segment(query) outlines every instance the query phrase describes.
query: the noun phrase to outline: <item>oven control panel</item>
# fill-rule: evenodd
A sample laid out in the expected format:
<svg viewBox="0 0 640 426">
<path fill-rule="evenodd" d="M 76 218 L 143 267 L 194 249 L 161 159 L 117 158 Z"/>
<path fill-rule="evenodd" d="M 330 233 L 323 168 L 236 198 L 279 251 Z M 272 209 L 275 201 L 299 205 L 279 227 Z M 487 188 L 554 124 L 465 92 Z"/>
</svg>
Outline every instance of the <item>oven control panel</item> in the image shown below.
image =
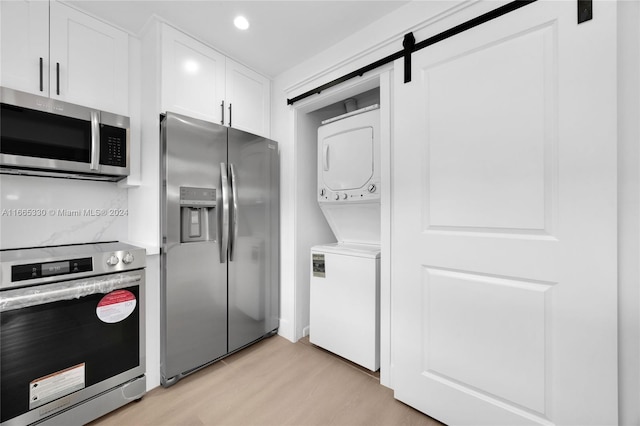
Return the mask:
<svg viewBox="0 0 640 426">
<path fill-rule="evenodd" d="M 39 263 L 34 263 L 19 265 L 13 265 L 11 269 L 12 273 L 12 282 L 14 282 L 53 276 L 72 274 L 91 271 L 93 270 L 92 257 L 62 261 Z"/>
<path fill-rule="evenodd" d="M 130 252 L 126 251 L 128 252 L 123 253 L 121 258 L 117 255 L 120 253 L 116 253 L 109 255 L 106 261 L 107 266 L 117 266 L 120 262 L 121 260 L 124 265 L 128 265 L 132 263 L 135 259 L 134 255 Z"/>
<path fill-rule="evenodd" d="M 73 280 L 87 277 L 107 274 L 122 273 L 146 267 L 146 249 L 119 242 L 106 242 L 69 245 L 1 250 L 0 267 L 0 290 L 22 287 L 65 280 Z"/>
</svg>

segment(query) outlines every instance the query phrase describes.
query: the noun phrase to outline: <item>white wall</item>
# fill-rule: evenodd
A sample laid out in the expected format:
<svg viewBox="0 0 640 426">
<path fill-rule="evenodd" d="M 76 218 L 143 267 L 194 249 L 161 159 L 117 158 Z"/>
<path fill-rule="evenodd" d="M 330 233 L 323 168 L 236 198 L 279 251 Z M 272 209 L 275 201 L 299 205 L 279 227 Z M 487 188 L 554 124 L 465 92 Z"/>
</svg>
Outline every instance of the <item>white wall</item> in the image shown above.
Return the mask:
<svg viewBox="0 0 640 426">
<path fill-rule="evenodd" d="M 640 3 L 636 1 L 620 1 L 618 11 L 619 20 L 618 27 L 618 106 L 619 116 L 618 120 L 619 138 L 618 149 L 619 163 L 619 240 L 618 244 L 619 254 L 619 398 L 619 420 L 621 425 L 640 425 L 640 419 L 640 175 L 640 27 Z"/>
<path fill-rule="evenodd" d="M 0 218 L 0 249 L 120 240 L 126 239 L 128 226 L 126 213 L 128 209 L 127 190 L 118 187 L 116 183 L 41 177 L 0 175 L 0 207 L 2 211 Z M 126 215 L 120 216 L 110 214 L 110 210 L 119 210 Z M 97 210 L 106 210 L 107 215 L 96 215 Z"/>
<path fill-rule="evenodd" d="M 160 296 L 160 159 L 159 105 L 160 69 L 158 49 L 159 27 L 155 21 L 150 21 L 142 32 L 139 49 L 140 55 L 135 59 L 141 78 L 132 90 L 138 91 L 140 98 L 139 106 L 140 139 L 141 143 L 139 155 L 139 186 L 129 189 L 129 201 L 131 213 L 129 220 L 129 237 L 131 242 L 147 248 L 146 292 L 146 356 L 147 390 L 160 386 L 160 319 L 161 315 Z"/>
</svg>

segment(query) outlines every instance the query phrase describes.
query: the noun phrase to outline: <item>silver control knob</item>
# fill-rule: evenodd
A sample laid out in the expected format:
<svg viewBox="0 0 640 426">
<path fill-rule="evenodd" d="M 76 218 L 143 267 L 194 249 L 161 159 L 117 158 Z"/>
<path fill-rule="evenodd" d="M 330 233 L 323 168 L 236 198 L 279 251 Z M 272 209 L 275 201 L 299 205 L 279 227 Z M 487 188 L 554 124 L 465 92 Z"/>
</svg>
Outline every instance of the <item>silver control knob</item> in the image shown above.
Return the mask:
<svg viewBox="0 0 640 426">
<path fill-rule="evenodd" d="M 126 252 L 122 259 L 123 263 L 129 265 L 127 264 L 131 264 L 134 260 L 134 257 L 130 252 Z"/>
<path fill-rule="evenodd" d="M 340 198 L 340 196 L 337 192 L 334 196 L 335 201 L 336 200 L 339 200 Z"/>
<path fill-rule="evenodd" d="M 114 266 L 118 264 L 119 262 L 119 258 L 115 255 L 111 255 L 107 260 L 106 262 L 108 266 Z"/>
<path fill-rule="evenodd" d="M 320 189 L 320 193 L 319 191 L 320 196 L 325 196 L 326 192 L 324 188 Z"/>
<path fill-rule="evenodd" d="M 346 200 L 348 197 L 348 196 L 345 192 L 342 197 L 342 198 Z"/>
<path fill-rule="evenodd" d="M 376 190 L 376 185 L 374 184 L 370 184 L 368 187 L 368 191 L 371 193 L 375 192 Z"/>
</svg>

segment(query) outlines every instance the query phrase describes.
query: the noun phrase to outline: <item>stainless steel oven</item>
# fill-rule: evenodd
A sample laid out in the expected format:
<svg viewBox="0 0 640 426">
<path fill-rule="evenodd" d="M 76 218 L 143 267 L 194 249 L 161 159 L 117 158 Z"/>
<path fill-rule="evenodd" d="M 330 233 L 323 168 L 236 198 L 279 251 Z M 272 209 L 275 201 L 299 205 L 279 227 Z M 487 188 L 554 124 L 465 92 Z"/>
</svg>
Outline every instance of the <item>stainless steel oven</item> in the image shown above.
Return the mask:
<svg viewBox="0 0 640 426">
<path fill-rule="evenodd" d="M 4 173 L 114 181 L 122 179 L 129 174 L 129 118 L 3 87 L 0 90 L 0 172 Z"/>
<path fill-rule="evenodd" d="M 84 424 L 131 401 L 142 398 L 146 390 L 144 320 L 145 292 L 145 250 L 123 243 L 112 242 L 0 251 L 0 387 L 0 422 L 3 426 L 35 424 Z"/>
</svg>

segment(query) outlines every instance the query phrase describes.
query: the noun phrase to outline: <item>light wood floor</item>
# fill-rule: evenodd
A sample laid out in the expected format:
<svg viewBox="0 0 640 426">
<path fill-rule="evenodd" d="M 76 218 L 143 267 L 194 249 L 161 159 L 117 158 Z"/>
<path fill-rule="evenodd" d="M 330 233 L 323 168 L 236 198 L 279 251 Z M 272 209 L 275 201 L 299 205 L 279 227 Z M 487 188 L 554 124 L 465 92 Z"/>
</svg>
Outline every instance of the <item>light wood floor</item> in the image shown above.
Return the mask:
<svg viewBox="0 0 640 426">
<path fill-rule="evenodd" d="M 91 423 L 90 426 L 169 425 L 417 425 L 436 426 L 440 423 L 395 400 L 391 390 L 379 384 L 378 373 L 374 374 L 311 344 L 305 339 L 294 344 L 279 336 L 273 336 L 185 378 L 170 388 L 155 388 L 139 402 L 131 403 Z"/>
</svg>

